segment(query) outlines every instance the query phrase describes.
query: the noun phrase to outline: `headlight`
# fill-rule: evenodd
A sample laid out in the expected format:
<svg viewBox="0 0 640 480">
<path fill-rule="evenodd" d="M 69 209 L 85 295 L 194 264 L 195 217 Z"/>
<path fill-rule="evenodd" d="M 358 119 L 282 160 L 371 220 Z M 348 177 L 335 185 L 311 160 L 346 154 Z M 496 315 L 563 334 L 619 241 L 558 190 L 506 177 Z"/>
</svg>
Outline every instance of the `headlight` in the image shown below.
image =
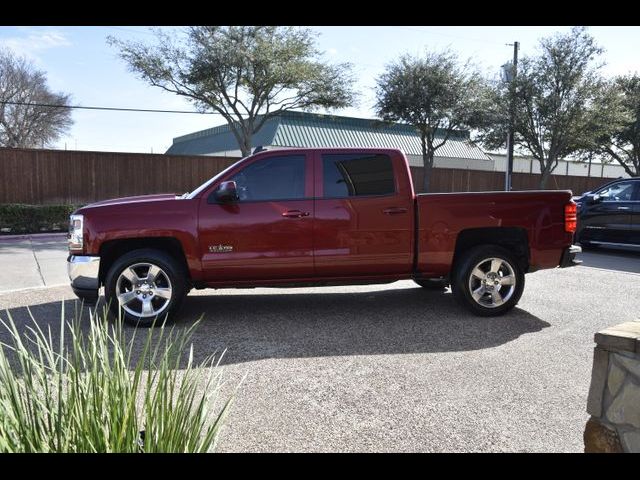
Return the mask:
<svg viewBox="0 0 640 480">
<path fill-rule="evenodd" d="M 71 215 L 69 225 L 68 246 L 69 250 L 83 250 L 83 215 Z"/>
</svg>

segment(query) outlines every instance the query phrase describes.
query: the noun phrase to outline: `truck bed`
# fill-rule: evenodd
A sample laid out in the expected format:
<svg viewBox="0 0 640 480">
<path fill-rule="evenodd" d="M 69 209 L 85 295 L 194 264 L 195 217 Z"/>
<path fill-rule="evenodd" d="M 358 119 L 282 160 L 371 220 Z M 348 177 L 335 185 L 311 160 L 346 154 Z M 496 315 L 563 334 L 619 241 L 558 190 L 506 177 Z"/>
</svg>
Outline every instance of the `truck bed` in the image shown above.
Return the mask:
<svg viewBox="0 0 640 480">
<path fill-rule="evenodd" d="M 459 249 L 462 242 L 456 242 L 461 233 L 468 237 L 491 233 L 490 228 L 511 227 L 508 233 L 501 229 L 502 235 L 525 235 L 530 248 L 529 271 L 557 266 L 566 245 L 571 243 L 572 234 L 565 231 L 564 206 L 571 201 L 572 191 L 557 191 L 546 191 L 447 193 L 421 194 L 416 196 L 417 218 L 418 225 L 417 232 L 418 253 L 416 270 L 428 276 L 443 276 L 447 275 L 454 260 L 456 243 Z"/>
</svg>

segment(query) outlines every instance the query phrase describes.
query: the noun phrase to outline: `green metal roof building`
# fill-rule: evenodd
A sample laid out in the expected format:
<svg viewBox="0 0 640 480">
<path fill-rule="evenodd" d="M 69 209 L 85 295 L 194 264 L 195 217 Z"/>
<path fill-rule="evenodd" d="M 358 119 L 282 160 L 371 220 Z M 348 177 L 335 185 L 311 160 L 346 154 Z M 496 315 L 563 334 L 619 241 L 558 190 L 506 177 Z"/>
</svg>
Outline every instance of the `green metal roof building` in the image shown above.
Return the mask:
<svg viewBox="0 0 640 480">
<path fill-rule="evenodd" d="M 365 147 L 396 148 L 405 152 L 412 166 L 422 166 L 421 148 L 419 136 L 411 126 L 404 124 L 396 124 L 367 119 L 301 112 L 287 111 L 266 121 L 261 130 L 253 136 L 252 142 L 253 146 L 276 147 Z M 166 153 L 177 155 L 209 155 L 239 157 L 240 153 L 236 140 L 230 129 L 229 124 L 174 138 L 173 143 Z M 435 166 L 442 168 L 468 168 L 482 170 L 493 170 L 493 160 L 469 140 L 469 131 L 455 131 L 445 145 L 436 151 Z"/>
</svg>

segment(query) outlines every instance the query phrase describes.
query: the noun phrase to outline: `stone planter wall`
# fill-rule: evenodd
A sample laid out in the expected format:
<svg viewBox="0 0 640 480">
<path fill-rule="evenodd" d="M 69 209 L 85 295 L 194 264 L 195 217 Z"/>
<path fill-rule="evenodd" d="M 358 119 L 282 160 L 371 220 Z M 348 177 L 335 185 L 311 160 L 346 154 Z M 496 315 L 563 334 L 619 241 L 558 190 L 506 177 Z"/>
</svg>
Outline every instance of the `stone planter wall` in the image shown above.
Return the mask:
<svg viewBox="0 0 640 480">
<path fill-rule="evenodd" d="M 584 434 L 585 452 L 589 453 L 604 452 L 640 452 L 640 321 L 622 323 L 596 333 L 592 375 L 587 405 L 587 411 L 591 416 L 587 423 Z"/>
</svg>

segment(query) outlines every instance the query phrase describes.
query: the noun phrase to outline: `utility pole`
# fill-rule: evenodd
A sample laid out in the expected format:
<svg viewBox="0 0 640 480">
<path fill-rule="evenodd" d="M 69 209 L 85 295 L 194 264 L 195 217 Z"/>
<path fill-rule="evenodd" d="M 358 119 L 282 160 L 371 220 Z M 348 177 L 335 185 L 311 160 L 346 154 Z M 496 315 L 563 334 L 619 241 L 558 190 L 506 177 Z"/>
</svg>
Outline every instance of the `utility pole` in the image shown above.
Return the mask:
<svg viewBox="0 0 640 480">
<path fill-rule="evenodd" d="M 507 138 L 507 163 L 505 171 L 505 191 L 510 191 L 512 187 L 513 156 L 514 148 L 514 128 L 516 111 L 515 110 L 516 105 L 515 98 L 515 83 L 517 72 L 518 53 L 519 47 L 519 42 L 515 41 L 513 45 L 514 49 L 513 58 L 510 75 L 507 73 L 507 81 L 509 82 L 510 100 L 509 132 Z"/>
</svg>

